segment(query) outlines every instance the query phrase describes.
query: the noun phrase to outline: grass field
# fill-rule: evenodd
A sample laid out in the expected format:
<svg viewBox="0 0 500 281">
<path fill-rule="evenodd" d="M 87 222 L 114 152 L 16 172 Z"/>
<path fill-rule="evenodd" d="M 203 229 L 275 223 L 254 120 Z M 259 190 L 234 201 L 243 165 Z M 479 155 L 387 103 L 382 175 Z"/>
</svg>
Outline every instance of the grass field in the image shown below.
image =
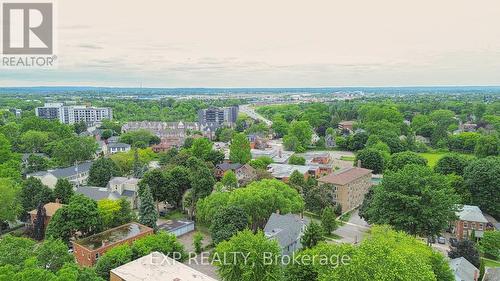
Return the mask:
<svg viewBox="0 0 500 281">
<path fill-rule="evenodd" d="M 418 154 L 428 160 L 428 164 L 430 167 L 434 167 L 439 159 L 443 157 L 446 153 L 442 152 L 441 153 L 435 152 L 433 153 L 420 153 Z"/>
<path fill-rule="evenodd" d="M 485 258 L 482 258 L 484 263 L 485 267 L 500 267 L 500 262 Z"/>
</svg>

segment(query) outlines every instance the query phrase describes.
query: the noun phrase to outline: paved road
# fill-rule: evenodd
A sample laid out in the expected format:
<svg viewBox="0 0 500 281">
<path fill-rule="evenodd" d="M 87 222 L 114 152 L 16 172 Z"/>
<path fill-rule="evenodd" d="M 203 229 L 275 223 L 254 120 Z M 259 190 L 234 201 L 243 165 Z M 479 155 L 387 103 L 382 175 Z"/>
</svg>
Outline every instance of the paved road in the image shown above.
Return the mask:
<svg viewBox="0 0 500 281">
<path fill-rule="evenodd" d="M 251 118 L 255 120 L 259 120 L 265 122 L 266 124 L 266 125 L 270 126 L 272 125 L 272 121 L 269 120 L 264 117 L 256 112 L 255 111 L 251 106 L 247 105 L 241 105 L 240 107 L 239 105 L 239 110 L 247 115 Z"/>
<path fill-rule="evenodd" d="M 338 235 L 342 237 L 338 240 L 336 242 L 355 244 L 359 243 L 363 238 L 369 229 L 369 225 L 363 219 L 359 217 L 357 209 L 355 212 L 353 212 L 348 222 L 345 223 L 333 232 Z"/>
</svg>

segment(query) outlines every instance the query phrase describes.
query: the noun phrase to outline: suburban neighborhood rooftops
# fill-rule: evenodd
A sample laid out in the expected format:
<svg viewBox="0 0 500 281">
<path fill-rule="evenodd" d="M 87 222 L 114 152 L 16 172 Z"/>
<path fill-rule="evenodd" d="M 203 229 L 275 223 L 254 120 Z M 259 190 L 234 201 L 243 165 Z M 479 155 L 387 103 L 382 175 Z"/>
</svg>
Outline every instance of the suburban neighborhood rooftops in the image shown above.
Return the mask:
<svg viewBox="0 0 500 281">
<path fill-rule="evenodd" d="M 372 170 L 356 167 L 348 167 L 322 177 L 318 179 L 319 182 L 333 184 L 344 185 L 354 181 L 366 175 L 371 174 Z"/>
<path fill-rule="evenodd" d="M 224 171 L 240 169 L 238 168 L 242 167 L 242 164 L 238 163 L 229 163 L 225 162 L 220 164 L 219 163 L 216 167 Z"/>
<path fill-rule="evenodd" d="M 276 239 L 282 248 L 286 247 L 291 244 L 298 239 L 301 234 L 303 230 L 304 226 L 309 224 L 309 220 L 306 218 L 302 218 L 298 215 L 293 214 L 289 214 L 281 215 L 276 213 L 272 213 L 264 229 L 265 237 Z"/>
<path fill-rule="evenodd" d="M 116 200 L 118 199 L 122 196 L 116 192 L 112 192 L 107 189 L 108 188 L 98 187 L 91 187 L 87 186 L 85 187 L 81 187 L 77 188 L 75 192 L 79 194 L 82 194 L 94 200 L 98 201 L 104 199 L 111 199 Z"/>
<path fill-rule="evenodd" d="M 142 233 L 147 232 L 151 230 L 151 228 L 138 223 L 133 222 L 114 228 L 105 231 L 82 239 L 75 241 L 74 243 L 79 245 L 90 250 L 93 250 L 119 242 L 138 235 Z"/>
<path fill-rule="evenodd" d="M 52 217 L 58 209 L 59 209 L 65 205 L 63 204 L 51 202 L 46 204 L 45 203 L 44 207 L 46 211 L 46 215 L 50 217 Z M 37 215 L 37 209 L 33 209 L 35 210 L 29 211 L 29 214 L 36 215 Z"/>
<path fill-rule="evenodd" d="M 312 167 L 308 166 L 296 165 L 271 163 L 268 167 L 268 171 L 276 178 L 285 178 L 290 177 L 292 173 L 296 170 L 302 174 L 306 174 L 310 169 Z"/>
<path fill-rule="evenodd" d="M 463 257 L 459 257 L 461 258 L 456 258 L 449 261 L 449 264 L 452 271 L 455 276 L 456 281 L 457 280 L 476 280 L 475 275 L 479 275 L 479 271 L 476 267 Z"/>
<path fill-rule="evenodd" d="M 77 171 L 76 172 L 77 167 L 75 165 L 69 167 L 51 170 L 45 171 L 36 172 L 28 175 L 31 176 L 45 176 L 45 175 L 50 173 L 51 174 L 57 178 L 65 178 L 76 175 Z M 87 161 L 79 164 L 78 165 L 78 173 L 81 173 L 88 172 L 93 162 L 91 161 Z"/>
<path fill-rule="evenodd" d="M 109 143 L 108 146 L 110 148 L 129 148 L 132 147 L 128 144 L 124 143 L 119 143 L 119 142 L 117 143 Z"/>
<path fill-rule="evenodd" d="M 215 281 L 216 279 L 210 277 L 180 262 L 178 262 L 158 252 L 154 252 L 152 253 L 111 270 L 111 273 L 126 281 L 142 281 L 146 280 L 151 281 L 163 281 L 167 280 L 178 281 Z"/>
<path fill-rule="evenodd" d="M 119 177 L 114 177 L 110 179 L 109 184 L 109 185 L 118 184 L 138 184 L 139 180 L 140 179 L 135 178 Z"/>
<path fill-rule="evenodd" d="M 458 216 L 460 220 L 467 221 L 479 222 L 483 223 L 487 223 L 488 221 L 484 216 L 482 212 L 479 208 L 480 207 L 469 205 L 463 205 L 463 207 L 458 211 L 456 215 Z"/>
</svg>

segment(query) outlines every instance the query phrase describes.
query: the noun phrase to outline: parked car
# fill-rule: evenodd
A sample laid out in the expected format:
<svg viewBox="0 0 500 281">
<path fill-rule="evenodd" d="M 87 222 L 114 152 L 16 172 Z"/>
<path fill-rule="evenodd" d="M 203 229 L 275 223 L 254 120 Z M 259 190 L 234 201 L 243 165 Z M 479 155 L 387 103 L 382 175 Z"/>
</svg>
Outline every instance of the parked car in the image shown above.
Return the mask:
<svg viewBox="0 0 500 281">
<path fill-rule="evenodd" d="M 436 243 L 436 237 L 435 236 L 432 236 L 428 237 L 428 243 L 432 243 L 432 244 Z"/>
<path fill-rule="evenodd" d="M 445 238 L 441 236 L 442 237 L 438 237 L 438 243 L 441 244 L 446 244 L 446 239 Z"/>
<path fill-rule="evenodd" d="M 450 238 L 449 241 L 451 246 L 456 247 L 458 244 L 458 240 L 455 238 Z"/>
</svg>

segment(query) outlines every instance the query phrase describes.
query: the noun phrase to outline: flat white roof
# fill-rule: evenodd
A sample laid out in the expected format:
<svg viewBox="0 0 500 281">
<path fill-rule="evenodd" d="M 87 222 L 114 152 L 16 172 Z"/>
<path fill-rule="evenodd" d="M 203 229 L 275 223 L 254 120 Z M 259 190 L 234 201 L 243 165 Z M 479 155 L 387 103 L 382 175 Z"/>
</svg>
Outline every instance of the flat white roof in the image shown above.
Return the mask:
<svg viewBox="0 0 500 281">
<path fill-rule="evenodd" d="M 111 272 L 125 281 L 160 281 L 171 280 L 194 281 L 215 281 L 217 280 L 196 270 L 184 264 L 166 256 L 164 254 L 157 252 L 153 252 L 153 253 L 135 260 L 112 270 Z"/>
</svg>

